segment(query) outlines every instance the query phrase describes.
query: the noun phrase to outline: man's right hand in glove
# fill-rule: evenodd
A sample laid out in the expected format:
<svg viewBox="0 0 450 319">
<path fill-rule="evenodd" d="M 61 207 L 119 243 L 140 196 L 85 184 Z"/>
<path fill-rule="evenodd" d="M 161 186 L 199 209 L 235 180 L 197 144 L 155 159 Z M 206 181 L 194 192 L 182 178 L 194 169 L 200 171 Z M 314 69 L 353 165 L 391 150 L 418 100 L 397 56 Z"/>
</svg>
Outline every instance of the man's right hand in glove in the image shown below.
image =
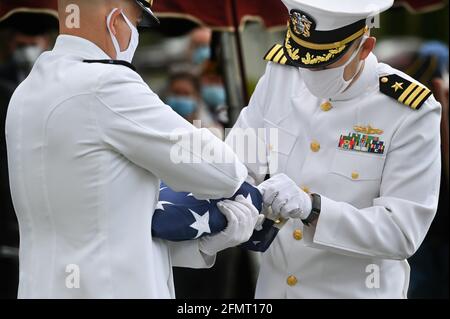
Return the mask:
<svg viewBox="0 0 450 319">
<path fill-rule="evenodd" d="M 278 174 L 267 180 L 259 185 L 258 188 L 263 196 L 264 205 L 267 207 L 271 207 L 274 214 L 285 219 L 294 218 L 298 218 L 303 220 L 307 218 L 311 212 L 312 208 L 312 201 L 311 197 L 297 186 L 294 181 L 284 174 Z"/>
</svg>

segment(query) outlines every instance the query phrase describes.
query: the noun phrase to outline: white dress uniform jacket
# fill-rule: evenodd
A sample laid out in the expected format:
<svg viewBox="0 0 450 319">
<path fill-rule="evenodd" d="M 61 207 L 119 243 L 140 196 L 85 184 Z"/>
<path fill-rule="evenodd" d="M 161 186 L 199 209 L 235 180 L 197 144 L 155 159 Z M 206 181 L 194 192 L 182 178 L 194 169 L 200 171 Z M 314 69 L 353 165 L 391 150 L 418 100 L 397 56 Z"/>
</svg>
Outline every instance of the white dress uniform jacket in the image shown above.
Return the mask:
<svg viewBox="0 0 450 319">
<path fill-rule="evenodd" d="M 214 263 L 199 252 L 197 241 L 171 245 L 151 237 L 152 216 L 158 199 L 160 179 L 178 191 L 189 191 L 204 197 L 219 198 L 232 196 L 247 176 L 247 169 L 237 159 L 231 149 L 206 130 L 196 129 L 176 114 L 153 93 L 138 74 L 125 66 L 94 63 L 82 63 L 84 59 L 110 59 L 101 49 L 89 41 L 77 37 L 62 35 L 57 40 L 54 50 L 41 55 L 29 76 L 16 91 L 10 103 L 6 126 L 9 166 L 12 195 L 20 226 L 20 298 L 174 298 L 171 266 L 208 267 Z M 170 159 L 179 141 L 174 138 L 174 129 L 180 137 L 195 140 L 199 148 L 184 149 L 192 156 L 192 163 L 178 164 Z M 228 164 L 214 163 L 202 157 L 201 146 L 228 156 Z"/>
<path fill-rule="evenodd" d="M 338 100 L 328 103 L 311 95 L 301 78 L 298 68 L 269 63 L 265 74 L 260 81 L 248 107 L 244 109 L 232 133 L 228 137 L 228 144 L 239 133 L 237 128 L 254 129 L 253 133 L 246 132 L 247 136 L 256 135 L 264 145 L 265 156 L 252 163 L 240 154 L 256 183 L 261 183 L 268 172 L 271 176 L 284 172 L 304 190 L 322 195 L 322 211 L 316 228 L 303 226 L 300 220 L 289 220 L 268 251 L 262 255 L 261 267 L 256 294 L 256 298 L 406 298 L 410 270 L 406 259 L 413 255 L 423 240 L 436 213 L 440 180 L 440 104 L 431 96 L 419 110 L 414 110 L 380 92 L 380 76 L 396 74 L 416 84 L 414 80 L 387 65 L 379 63 L 374 55 L 370 55 L 359 79 Z M 369 129 L 369 125 L 385 145 L 384 154 L 344 150 L 338 147 L 341 135 L 347 136 L 357 125 Z M 272 137 L 271 128 L 278 129 L 278 144 Z M 258 135 L 256 128 L 265 128 L 265 136 Z M 398 89 L 407 90 L 406 82 Z"/>
</svg>

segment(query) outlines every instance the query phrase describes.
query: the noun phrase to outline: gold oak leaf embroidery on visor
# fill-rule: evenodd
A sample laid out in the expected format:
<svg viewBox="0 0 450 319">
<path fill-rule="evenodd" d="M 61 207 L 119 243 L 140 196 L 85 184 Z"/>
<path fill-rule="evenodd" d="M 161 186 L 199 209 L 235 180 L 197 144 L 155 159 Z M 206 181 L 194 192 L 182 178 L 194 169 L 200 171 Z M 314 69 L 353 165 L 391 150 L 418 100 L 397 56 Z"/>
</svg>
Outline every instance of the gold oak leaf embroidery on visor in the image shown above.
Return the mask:
<svg viewBox="0 0 450 319">
<path fill-rule="evenodd" d="M 285 47 L 287 51 L 288 54 L 292 60 L 296 61 L 300 59 L 300 56 L 298 55 L 299 51 L 299 49 L 293 50 L 293 49 L 290 43 L 291 37 L 291 35 L 290 30 L 288 30 L 285 43 Z"/>
<path fill-rule="evenodd" d="M 345 45 L 341 47 L 336 49 L 330 49 L 328 53 L 323 55 L 324 56 L 317 56 L 311 55 L 308 51 L 307 53 L 305 57 L 306 58 L 302 58 L 302 62 L 306 65 L 312 65 L 324 62 L 326 62 L 333 58 L 344 50 L 346 46 Z"/>
<path fill-rule="evenodd" d="M 346 44 L 334 49 L 331 49 L 326 53 L 320 56 L 315 56 L 308 52 L 307 52 L 305 57 L 301 58 L 302 63 L 306 65 L 312 65 L 328 61 L 333 58 L 337 55 L 341 53 L 346 48 Z M 292 38 L 290 29 L 288 29 L 286 37 L 285 46 L 287 52 L 289 56 L 292 60 L 296 61 L 300 59 L 299 53 L 299 49 L 294 50 L 290 42 Z"/>
</svg>

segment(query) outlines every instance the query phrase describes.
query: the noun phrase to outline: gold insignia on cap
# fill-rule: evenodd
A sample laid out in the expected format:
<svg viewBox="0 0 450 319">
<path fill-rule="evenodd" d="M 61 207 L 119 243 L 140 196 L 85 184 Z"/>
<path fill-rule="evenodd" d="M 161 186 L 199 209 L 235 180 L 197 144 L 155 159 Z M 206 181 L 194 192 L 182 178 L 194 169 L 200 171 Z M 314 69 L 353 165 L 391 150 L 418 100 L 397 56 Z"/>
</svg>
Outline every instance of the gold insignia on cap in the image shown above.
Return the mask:
<svg viewBox="0 0 450 319">
<path fill-rule="evenodd" d="M 303 36 L 307 38 L 311 36 L 310 32 L 313 22 L 308 19 L 305 15 L 300 13 L 301 12 L 294 12 L 291 16 L 291 20 L 293 24 L 294 31 L 298 34 L 302 34 Z"/>
<path fill-rule="evenodd" d="M 385 132 L 384 131 L 380 129 L 374 128 L 370 125 L 366 126 L 355 125 L 353 128 L 356 132 L 369 135 L 381 135 Z"/>
</svg>

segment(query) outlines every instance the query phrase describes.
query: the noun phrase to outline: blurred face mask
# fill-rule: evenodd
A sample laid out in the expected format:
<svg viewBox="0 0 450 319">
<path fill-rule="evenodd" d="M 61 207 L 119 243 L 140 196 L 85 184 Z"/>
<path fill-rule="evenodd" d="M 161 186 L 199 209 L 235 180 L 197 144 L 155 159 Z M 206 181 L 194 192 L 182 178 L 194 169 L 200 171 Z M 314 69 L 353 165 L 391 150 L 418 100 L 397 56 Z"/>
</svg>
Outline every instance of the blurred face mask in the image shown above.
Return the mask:
<svg viewBox="0 0 450 319">
<path fill-rule="evenodd" d="M 208 60 L 211 58 L 211 51 L 210 47 L 206 46 L 203 46 L 196 49 L 195 50 L 192 57 L 193 61 L 194 64 L 199 65 Z"/>
<path fill-rule="evenodd" d="M 206 104 L 213 109 L 215 109 L 220 106 L 225 104 L 226 102 L 226 94 L 225 89 L 223 86 L 219 85 L 205 85 L 202 89 L 202 97 Z"/>
<path fill-rule="evenodd" d="M 43 51 L 42 48 L 36 45 L 31 45 L 27 46 L 21 47 L 15 50 L 13 54 L 13 59 L 19 68 L 25 72 L 28 73 L 30 72 L 34 64 L 39 57 Z"/>
<path fill-rule="evenodd" d="M 344 78 L 344 73 L 345 69 L 357 56 L 367 37 L 363 37 L 362 41 L 358 47 L 353 53 L 346 63 L 341 66 L 335 68 L 315 71 L 304 69 L 299 70 L 308 89 L 314 96 L 325 99 L 337 97 L 346 90 L 349 85 L 360 71 L 364 61 L 360 61 L 353 77 L 347 81 Z"/>
<path fill-rule="evenodd" d="M 137 29 L 126 16 L 123 12 L 121 13 L 124 19 L 131 30 L 131 39 L 128 47 L 125 51 L 121 51 L 119 43 L 117 39 L 112 32 L 110 25 L 112 15 L 119 9 L 115 8 L 109 15 L 107 19 L 107 26 L 117 55 L 116 59 L 124 61 L 131 63 L 133 59 L 134 55 L 139 43 L 139 33 Z"/>
<path fill-rule="evenodd" d="M 189 97 L 181 96 L 169 96 L 166 101 L 169 106 L 177 113 L 183 117 L 186 117 L 193 114 L 196 111 L 197 107 L 197 102 L 193 99 Z"/>
</svg>

